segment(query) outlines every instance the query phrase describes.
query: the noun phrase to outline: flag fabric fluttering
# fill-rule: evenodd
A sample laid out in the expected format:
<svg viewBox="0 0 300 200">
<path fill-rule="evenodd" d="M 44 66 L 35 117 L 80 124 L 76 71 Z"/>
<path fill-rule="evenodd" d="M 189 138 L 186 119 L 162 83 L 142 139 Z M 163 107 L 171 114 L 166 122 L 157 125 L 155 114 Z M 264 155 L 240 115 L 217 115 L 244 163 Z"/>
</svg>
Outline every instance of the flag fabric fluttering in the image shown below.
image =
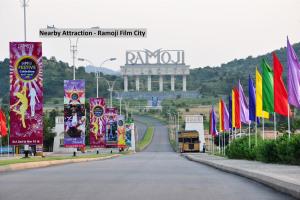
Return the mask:
<svg viewBox="0 0 300 200">
<path fill-rule="evenodd" d="M 232 100 L 232 109 L 231 107 L 232 111 L 232 128 L 233 128 L 237 127 L 235 125 L 235 119 L 236 121 L 235 116 L 235 95 L 234 88 L 231 93 L 233 94 L 231 94 Z"/>
<path fill-rule="evenodd" d="M 239 93 L 240 109 L 240 120 L 242 123 L 249 124 L 250 120 L 249 122 L 249 109 L 248 104 L 247 104 L 245 95 L 241 84 L 239 80 Z"/>
<path fill-rule="evenodd" d="M 236 88 L 234 88 L 234 109 L 235 113 L 234 111 L 235 124 L 235 128 L 241 128 L 241 124 L 240 111 L 240 105 L 239 90 Z"/>
<path fill-rule="evenodd" d="M 262 90 L 263 96 L 262 94 L 263 106 L 263 110 L 269 112 L 273 113 L 274 111 L 274 86 L 273 75 L 273 71 L 266 61 L 267 60 L 263 59 L 261 64 L 262 70 Z"/>
<path fill-rule="evenodd" d="M 230 130 L 229 121 L 229 113 L 226 105 L 223 100 L 221 100 L 222 106 L 223 111 L 222 109 L 223 118 L 224 124 L 223 128 L 224 126 L 224 131 L 228 131 Z"/>
<path fill-rule="evenodd" d="M 224 122 L 223 107 L 222 101 L 220 98 L 219 103 L 219 132 L 223 132 L 224 130 Z"/>
<path fill-rule="evenodd" d="M 216 114 L 213 107 L 212 108 L 212 109 L 210 113 L 210 133 L 212 136 L 216 136 L 218 134 L 216 126 Z"/>
<path fill-rule="evenodd" d="M 232 131 L 233 126 L 232 125 L 232 97 L 233 96 L 229 95 L 229 106 L 228 104 L 229 108 L 229 127 Z"/>
<path fill-rule="evenodd" d="M 256 116 L 258 117 L 269 118 L 269 113 L 265 111 L 263 111 L 263 106 L 262 104 L 263 102 L 262 97 L 263 99 L 262 86 L 262 77 L 257 68 L 256 69 L 256 100 Z"/>
<path fill-rule="evenodd" d="M 249 90 L 249 120 L 253 121 L 253 122 L 257 121 L 256 118 L 256 100 L 254 84 L 252 79 L 250 75 L 249 76 L 249 84 L 248 82 Z"/>
<path fill-rule="evenodd" d="M 5 137 L 7 134 L 6 117 L 3 111 L 0 109 L 0 135 L 3 137 Z"/>
<path fill-rule="evenodd" d="M 300 108 L 300 64 L 297 56 L 294 50 L 289 41 L 289 39 L 287 39 L 287 56 L 288 74 L 287 78 L 288 84 L 288 102 L 292 105 L 298 108 Z"/>
<path fill-rule="evenodd" d="M 286 89 L 282 78 L 283 68 L 278 58 L 274 52 L 273 53 L 273 60 L 274 80 L 274 112 L 275 112 L 284 116 L 288 116 L 289 109 L 288 106 L 288 94 Z"/>
</svg>

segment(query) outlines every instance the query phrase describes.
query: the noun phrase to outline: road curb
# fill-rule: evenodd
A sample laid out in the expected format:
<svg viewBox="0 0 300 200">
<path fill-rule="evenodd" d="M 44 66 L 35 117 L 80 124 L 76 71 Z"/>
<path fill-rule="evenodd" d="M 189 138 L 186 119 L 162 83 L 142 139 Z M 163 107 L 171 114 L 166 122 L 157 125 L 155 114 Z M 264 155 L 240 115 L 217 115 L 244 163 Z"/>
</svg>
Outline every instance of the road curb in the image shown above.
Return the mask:
<svg viewBox="0 0 300 200">
<path fill-rule="evenodd" d="M 220 170 L 230 173 L 245 177 L 263 184 L 276 190 L 281 192 L 292 196 L 298 199 L 300 199 L 300 185 L 295 184 L 288 182 L 259 173 L 257 173 L 242 169 L 224 165 L 220 164 L 210 161 L 198 159 L 191 157 L 192 156 L 182 154 L 182 157 L 183 156 L 189 160 L 203 164 L 207 165 Z"/>
<path fill-rule="evenodd" d="M 35 162 L 21 163 L 13 164 L 2 166 L 0 166 L 0 173 L 10 172 L 15 171 L 29 169 L 39 168 L 53 166 L 66 164 L 75 163 L 86 162 L 93 161 L 110 159 L 113 158 L 118 157 L 122 154 L 115 154 L 117 155 L 112 155 L 103 157 L 95 158 L 85 158 L 69 159 L 59 160 L 43 161 Z"/>
</svg>

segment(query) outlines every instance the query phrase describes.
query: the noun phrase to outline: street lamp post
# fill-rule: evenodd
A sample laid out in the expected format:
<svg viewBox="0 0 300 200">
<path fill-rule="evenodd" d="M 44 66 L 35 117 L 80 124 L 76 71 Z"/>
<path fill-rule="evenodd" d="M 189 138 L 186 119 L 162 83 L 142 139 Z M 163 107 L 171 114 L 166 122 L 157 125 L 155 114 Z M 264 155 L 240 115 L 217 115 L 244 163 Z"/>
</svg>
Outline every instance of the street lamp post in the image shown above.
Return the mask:
<svg viewBox="0 0 300 200">
<path fill-rule="evenodd" d="M 103 78 L 106 82 L 107 81 L 104 77 L 100 77 L 100 73 L 97 69 L 95 72 L 96 82 L 96 95 L 98 99 L 99 95 L 99 90 L 98 92 L 99 84 L 99 78 Z M 90 60 L 83 58 L 78 58 L 79 61 L 85 61 L 89 63 L 93 66 L 95 66 Z M 100 65 L 100 69 L 104 63 L 108 61 L 113 61 L 117 59 L 115 58 L 111 58 L 104 60 Z M 108 84 L 110 90 L 110 85 L 108 82 Z"/>
</svg>

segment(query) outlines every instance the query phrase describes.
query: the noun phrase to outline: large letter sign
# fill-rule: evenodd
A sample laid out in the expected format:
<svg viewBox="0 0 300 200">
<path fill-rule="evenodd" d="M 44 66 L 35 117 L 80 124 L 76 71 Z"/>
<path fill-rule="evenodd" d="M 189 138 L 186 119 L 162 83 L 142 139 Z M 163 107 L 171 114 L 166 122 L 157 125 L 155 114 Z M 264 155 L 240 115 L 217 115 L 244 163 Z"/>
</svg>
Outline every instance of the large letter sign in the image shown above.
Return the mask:
<svg viewBox="0 0 300 200">
<path fill-rule="evenodd" d="M 14 145 L 25 144 L 43 144 L 43 75 L 42 52 L 42 44 L 39 42 L 11 42 L 10 45 L 10 124 L 10 144 Z"/>
</svg>

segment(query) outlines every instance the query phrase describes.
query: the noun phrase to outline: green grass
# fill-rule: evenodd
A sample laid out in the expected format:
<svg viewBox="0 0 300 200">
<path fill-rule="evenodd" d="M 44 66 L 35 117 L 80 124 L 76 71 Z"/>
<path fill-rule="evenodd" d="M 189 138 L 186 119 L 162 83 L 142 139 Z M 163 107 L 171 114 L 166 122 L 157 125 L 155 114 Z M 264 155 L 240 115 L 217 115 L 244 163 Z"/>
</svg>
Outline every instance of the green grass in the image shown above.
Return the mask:
<svg viewBox="0 0 300 200">
<path fill-rule="evenodd" d="M 144 135 L 143 139 L 138 142 L 137 147 L 138 151 L 142 151 L 144 149 L 151 143 L 153 136 L 154 132 L 154 128 L 153 126 L 149 126 L 147 129 L 145 134 Z"/>
<path fill-rule="evenodd" d="M 0 166 L 8 165 L 13 164 L 22 163 L 35 162 L 46 161 L 59 160 L 72 159 L 89 158 L 98 158 L 107 156 L 113 154 L 93 154 L 91 155 L 85 155 L 73 157 L 74 156 L 63 156 L 43 157 L 39 157 L 21 158 L 15 159 L 1 160 L 0 162 Z"/>
</svg>

